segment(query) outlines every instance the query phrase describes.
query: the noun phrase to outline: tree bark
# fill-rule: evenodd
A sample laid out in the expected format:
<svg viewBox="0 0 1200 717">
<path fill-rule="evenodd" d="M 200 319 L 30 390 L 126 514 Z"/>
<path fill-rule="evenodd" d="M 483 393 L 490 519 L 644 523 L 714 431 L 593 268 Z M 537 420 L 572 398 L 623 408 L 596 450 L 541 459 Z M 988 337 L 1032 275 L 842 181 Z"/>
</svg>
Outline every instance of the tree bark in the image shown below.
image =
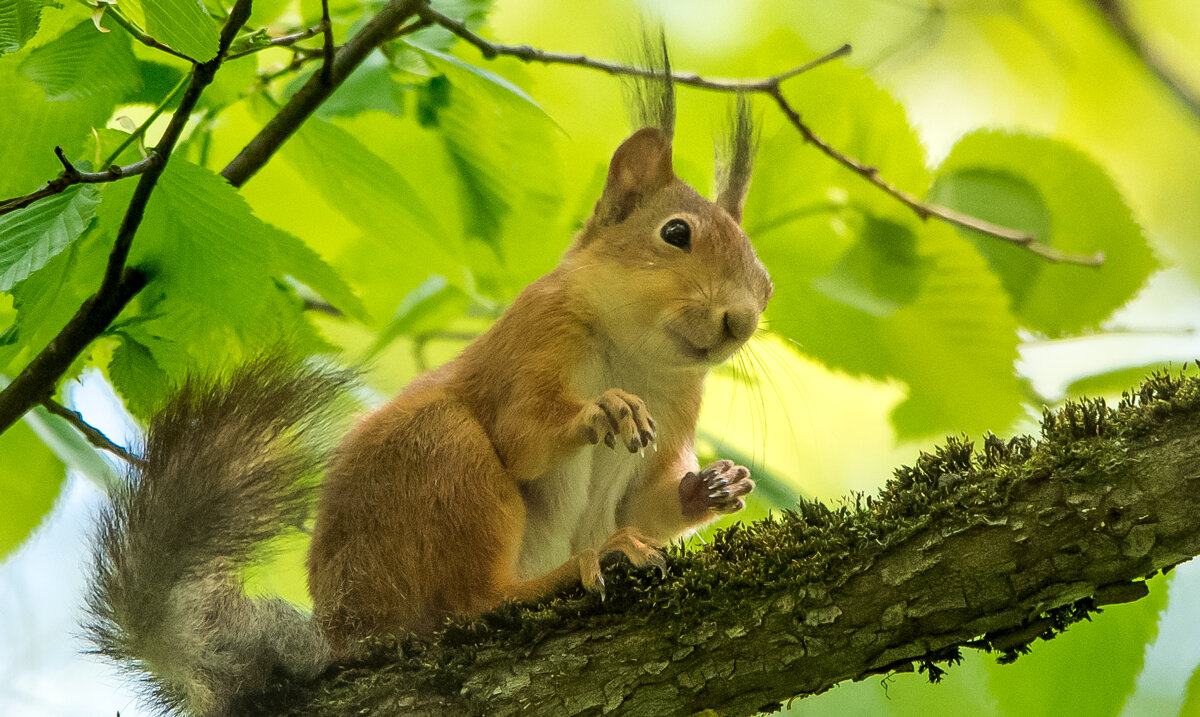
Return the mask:
<svg viewBox="0 0 1200 717">
<path fill-rule="evenodd" d="M 874 498 L 854 497 L 836 509 L 808 502 L 773 519 L 725 531 L 699 551 L 671 550 L 667 577 L 617 564 L 609 574 L 607 600 L 578 591 L 537 605 L 509 605 L 477 622 L 452 625 L 433 643 L 409 639 L 379 645 L 371 660 L 333 669 L 315 684 L 283 684 L 246 707 L 252 713 L 311 715 L 690 715 L 710 709 L 721 715 L 750 715 L 779 708 L 784 700 L 823 692 L 837 683 L 892 671 L 922 670 L 935 680 L 964 646 L 995 651 L 1010 660 L 1039 638 L 1052 636 L 1104 604 L 1134 600 L 1147 594 L 1145 579 L 1200 554 L 1200 379 L 1154 376 L 1113 410 L 1100 401 L 1074 403 L 1045 415 L 1040 440 L 986 438 L 980 451 L 957 439 L 901 470 Z"/>
</svg>

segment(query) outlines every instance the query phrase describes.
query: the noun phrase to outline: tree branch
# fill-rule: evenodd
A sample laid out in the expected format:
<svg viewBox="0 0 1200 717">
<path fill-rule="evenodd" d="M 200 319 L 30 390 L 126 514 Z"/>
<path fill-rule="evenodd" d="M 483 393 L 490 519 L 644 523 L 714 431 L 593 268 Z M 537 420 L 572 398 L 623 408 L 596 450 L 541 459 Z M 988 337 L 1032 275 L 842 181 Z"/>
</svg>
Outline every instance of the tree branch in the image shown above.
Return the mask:
<svg viewBox="0 0 1200 717">
<path fill-rule="evenodd" d="M 79 412 L 72 410 L 52 399 L 48 398 L 41 403 L 50 413 L 67 421 L 77 430 L 95 447 L 108 452 L 135 466 L 140 466 L 144 464 L 143 459 L 131 453 L 123 447 L 115 443 L 93 426 L 85 421 Z"/>
<path fill-rule="evenodd" d="M 58 380 L 82 351 L 107 328 L 124 307 L 145 284 L 146 278 L 142 273 L 125 267 L 134 236 L 139 227 L 152 192 L 202 92 L 212 80 L 232 40 L 249 16 L 252 0 L 237 0 L 221 32 L 217 55 L 212 60 L 194 66 L 188 86 L 160 141 L 150 154 L 159 158 L 142 172 L 117 234 L 99 289 L 81 307 L 61 331 L 0 394 L 0 433 L 6 430 L 29 409 L 49 396 Z"/>
<path fill-rule="evenodd" d="M 990 434 L 977 454 L 969 443 L 953 440 L 897 474 L 875 497 L 856 496 L 835 510 L 812 502 L 772 519 L 724 531 L 696 552 L 671 549 L 668 577 L 618 564 L 607 573 L 607 601 L 577 591 L 534 605 L 509 605 L 473 623 L 452 625 L 435 643 L 411 639 L 379 645 L 373 659 L 336 669 L 309 685 L 285 684 L 256 700 L 249 713 L 279 715 L 397 714 L 434 715 L 692 715 L 709 708 L 724 716 L 778 709 L 784 700 L 823 692 L 841 681 L 918 668 L 935 680 L 963 647 L 995 651 L 1006 662 L 1104 605 L 1145 596 L 1145 578 L 1200 554 L 1200 379 L 1158 375 L 1113 409 L 1091 400 L 1045 414 L 1040 441 L 1022 437 L 1005 443 Z"/>
<path fill-rule="evenodd" d="M 226 62 L 273 48 L 282 47 L 290 48 L 298 42 L 311 38 L 323 33 L 328 24 L 324 19 L 321 23 L 311 27 L 269 39 L 265 44 L 230 54 L 226 57 Z M 305 49 L 305 53 L 313 51 Z"/>
<path fill-rule="evenodd" d="M 1145 40 L 1131 22 L 1125 4 L 1120 0 L 1091 0 L 1091 4 L 1097 9 L 1112 31 L 1143 64 L 1168 90 L 1195 119 L 1200 120 L 1200 95 L 1172 68 L 1163 59 Z"/>
<path fill-rule="evenodd" d="M 805 139 L 825 155 L 859 175 L 878 188 L 907 206 L 922 220 L 932 217 L 944 222 L 980 233 L 1029 251 L 1048 261 L 1099 267 L 1105 260 L 1101 251 L 1089 256 L 1064 253 L 1038 241 L 1033 235 L 1006 227 L 938 205 L 921 202 L 915 195 L 899 189 L 881 177 L 877 169 L 843 153 L 822 140 L 801 118 L 782 93 L 783 82 L 832 60 L 849 54 L 851 46 L 843 45 L 829 53 L 790 70 L 767 78 L 744 80 L 729 80 L 705 78 L 693 73 L 671 73 L 675 83 L 712 91 L 761 93 L 770 96 Z M 470 31 L 463 23 L 427 7 L 419 12 L 423 18 L 445 28 L 477 48 L 486 59 L 509 56 L 528 62 L 572 65 L 601 71 L 613 75 L 654 76 L 655 70 L 577 55 L 548 52 L 525 45 L 508 45 L 490 42 Z"/>
<path fill-rule="evenodd" d="M 113 165 L 103 172 L 82 172 L 77 170 L 66 158 L 61 147 L 55 147 L 55 153 L 64 167 L 62 173 L 44 186 L 29 194 L 0 202 L 0 216 L 26 207 L 42 199 L 62 192 L 74 185 L 82 183 L 104 183 L 142 174 L 161 162 L 160 157 L 153 153 L 135 163 L 122 166 Z"/>
<path fill-rule="evenodd" d="M 287 103 L 220 173 L 234 186 L 239 188 L 260 169 L 315 110 L 358 66 L 377 46 L 388 39 L 402 23 L 424 6 L 426 0 L 390 0 L 359 32 L 334 53 L 332 63 L 326 63 L 330 70 L 316 73 L 297 91 Z"/>
</svg>

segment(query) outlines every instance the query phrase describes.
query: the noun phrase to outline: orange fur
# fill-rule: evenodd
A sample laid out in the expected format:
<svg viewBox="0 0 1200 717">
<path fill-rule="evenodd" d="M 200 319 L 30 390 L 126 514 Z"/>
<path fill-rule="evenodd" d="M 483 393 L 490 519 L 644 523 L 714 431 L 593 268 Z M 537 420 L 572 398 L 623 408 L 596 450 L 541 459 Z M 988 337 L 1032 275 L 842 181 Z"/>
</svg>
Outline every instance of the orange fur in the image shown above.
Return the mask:
<svg viewBox="0 0 1200 717">
<path fill-rule="evenodd" d="M 363 420 L 344 441 L 324 484 L 308 565 L 316 615 L 337 653 L 346 654 L 357 637 L 390 633 L 433 631 L 446 616 L 480 614 L 504 600 L 538 597 L 580 580 L 589 587 L 602 588 L 598 559 L 606 552 L 621 552 L 639 564 L 660 561 L 652 546 L 714 516 L 705 507 L 684 509 L 680 479 L 697 468 L 692 445 L 706 369 L 730 356 L 747 338 L 734 328 L 756 320 L 770 295 L 770 282 L 744 233 L 727 211 L 702 198 L 672 174 L 670 140 L 659 130 L 645 128 L 626 141 L 613 157 L 606 188 L 594 215 L 556 269 L 527 288 L 493 327 L 452 362 L 419 378 L 391 402 Z M 663 241 L 659 229 L 673 217 L 688 221 L 693 239 L 686 251 Z M 657 452 L 636 453 L 649 438 L 649 419 L 656 425 Z"/>
</svg>

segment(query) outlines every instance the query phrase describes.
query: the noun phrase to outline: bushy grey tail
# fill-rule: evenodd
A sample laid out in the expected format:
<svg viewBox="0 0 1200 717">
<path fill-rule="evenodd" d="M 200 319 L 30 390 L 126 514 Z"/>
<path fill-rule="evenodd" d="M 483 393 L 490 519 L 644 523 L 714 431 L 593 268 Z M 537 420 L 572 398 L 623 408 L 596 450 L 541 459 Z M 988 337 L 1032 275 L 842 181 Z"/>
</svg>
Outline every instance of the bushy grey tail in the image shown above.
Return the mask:
<svg viewBox="0 0 1200 717">
<path fill-rule="evenodd" d="M 290 526 L 300 526 L 309 515 L 316 479 L 336 439 L 335 427 L 353 378 L 349 372 L 268 357 L 249 362 L 223 380 L 190 380 L 149 424 L 143 466 L 135 471 L 99 516 L 85 628 L 97 651 L 144 681 L 150 698 L 163 710 L 199 715 L 227 714 L 234 699 L 262 689 L 276 672 L 302 678 L 315 677 L 330 663 L 329 648 L 312 619 L 281 599 L 248 599 L 240 584 L 240 570 L 262 555 L 263 544 Z"/>
</svg>

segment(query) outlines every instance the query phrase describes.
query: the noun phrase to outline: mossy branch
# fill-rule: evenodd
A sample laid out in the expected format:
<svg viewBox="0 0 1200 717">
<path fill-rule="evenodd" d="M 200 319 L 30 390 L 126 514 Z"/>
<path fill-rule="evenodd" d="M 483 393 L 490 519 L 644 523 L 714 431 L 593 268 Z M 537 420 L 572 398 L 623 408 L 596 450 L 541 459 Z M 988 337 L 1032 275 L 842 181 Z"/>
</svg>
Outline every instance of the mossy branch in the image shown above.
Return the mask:
<svg viewBox="0 0 1200 717">
<path fill-rule="evenodd" d="M 855 496 L 837 508 L 809 502 L 774 519 L 727 530 L 697 552 L 671 551 L 668 577 L 619 565 L 611 569 L 607 601 L 578 591 L 538 605 L 511 605 L 474 623 L 453 625 L 435 642 L 403 641 L 379 645 L 372 661 L 336 668 L 315 684 L 284 684 L 246 708 L 256 714 L 502 715 L 690 715 L 709 708 L 722 715 L 748 715 L 870 675 L 919 669 L 935 681 L 963 646 L 993 651 L 1005 662 L 1106 604 L 1138 599 L 1147 593 L 1145 579 L 1200 554 L 1200 378 L 1155 375 L 1113 409 L 1098 401 L 1077 402 L 1045 415 L 1040 439 L 986 437 L 979 452 L 967 441 L 954 440 L 897 473 L 876 497 Z"/>
</svg>

